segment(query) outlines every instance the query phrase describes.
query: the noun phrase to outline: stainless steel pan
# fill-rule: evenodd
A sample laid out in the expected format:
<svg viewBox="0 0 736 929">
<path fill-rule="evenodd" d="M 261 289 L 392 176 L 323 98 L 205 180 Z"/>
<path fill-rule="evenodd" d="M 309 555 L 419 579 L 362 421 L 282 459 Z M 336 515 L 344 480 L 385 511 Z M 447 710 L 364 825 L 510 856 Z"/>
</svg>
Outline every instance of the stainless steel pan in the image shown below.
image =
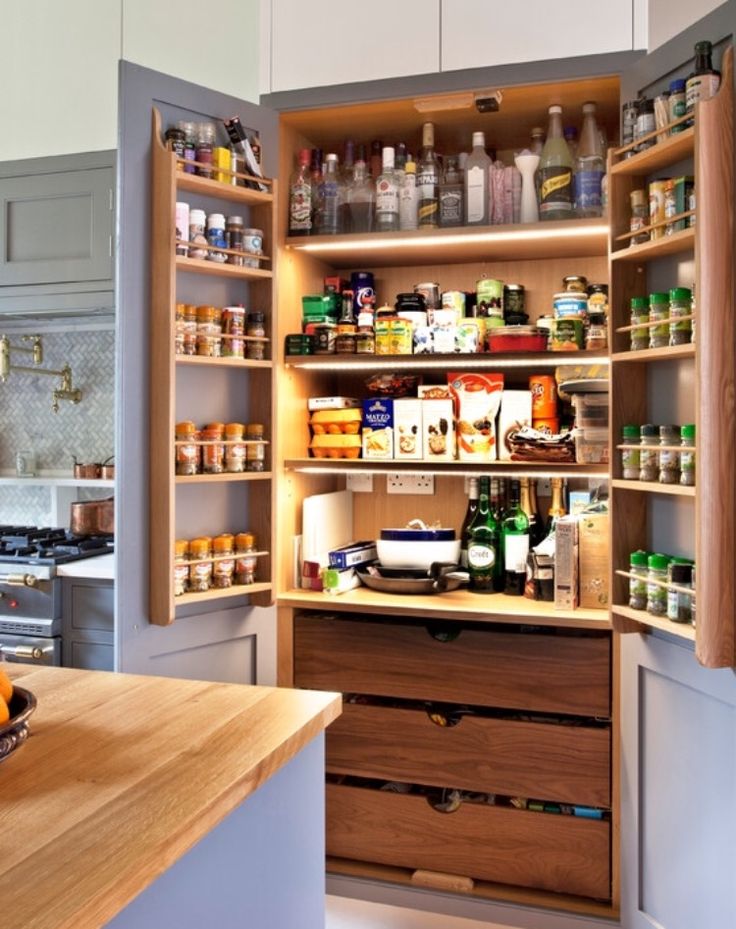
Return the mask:
<svg viewBox="0 0 736 929">
<path fill-rule="evenodd" d="M 468 574 L 455 564 L 445 563 L 433 563 L 428 571 L 421 569 L 409 569 L 389 568 L 376 564 L 357 571 L 358 575 L 365 586 L 381 592 L 404 595 L 423 595 L 441 593 L 456 589 L 468 581 Z"/>
</svg>

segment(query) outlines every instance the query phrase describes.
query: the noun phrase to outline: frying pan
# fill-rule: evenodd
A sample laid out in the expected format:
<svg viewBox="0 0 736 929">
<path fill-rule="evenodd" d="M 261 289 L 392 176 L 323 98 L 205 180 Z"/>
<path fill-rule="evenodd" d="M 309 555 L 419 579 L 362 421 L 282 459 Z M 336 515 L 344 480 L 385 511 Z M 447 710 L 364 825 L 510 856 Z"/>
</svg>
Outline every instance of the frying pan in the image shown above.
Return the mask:
<svg viewBox="0 0 736 929">
<path fill-rule="evenodd" d="M 434 562 L 429 570 L 419 569 L 387 568 L 377 563 L 356 571 L 361 582 L 371 589 L 388 593 L 407 595 L 416 595 L 440 593 L 456 589 L 468 581 L 468 573 L 458 569 L 458 565 L 453 563 Z"/>
</svg>

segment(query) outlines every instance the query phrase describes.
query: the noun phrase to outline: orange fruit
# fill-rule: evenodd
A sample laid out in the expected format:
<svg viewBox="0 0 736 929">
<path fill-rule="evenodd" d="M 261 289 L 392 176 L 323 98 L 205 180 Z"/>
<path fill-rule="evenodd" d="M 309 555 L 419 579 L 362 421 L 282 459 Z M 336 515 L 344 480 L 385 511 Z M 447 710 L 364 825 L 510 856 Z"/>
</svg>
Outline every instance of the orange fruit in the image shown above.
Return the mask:
<svg viewBox="0 0 736 929">
<path fill-rule="evenodd" d="M 13 692 L 13 685 L 7 674 L 0 668 L 0 696 L 6 703 L 10 702 Z"/>
<path fill-rule="evenodd" d="M 0 699 L 0 726 L 8 721 L 10 717 L 9 709 L 4 699 Z"/>
</svg>

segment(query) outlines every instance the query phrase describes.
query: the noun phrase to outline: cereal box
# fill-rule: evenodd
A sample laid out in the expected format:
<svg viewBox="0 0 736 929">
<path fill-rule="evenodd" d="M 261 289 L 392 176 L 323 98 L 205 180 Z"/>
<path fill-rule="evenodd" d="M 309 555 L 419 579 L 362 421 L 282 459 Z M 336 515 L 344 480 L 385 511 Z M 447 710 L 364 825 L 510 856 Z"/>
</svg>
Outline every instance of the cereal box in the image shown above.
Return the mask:
<svg viewBox="0 0 736 929">
<path fill-rule="evenodd" d="M 385 398 L 371 398 L 363 401 L 363 420 L 362 435 L 363 457 L 377 459 L 393 459 L 394 400 Z"/>
<path fill-rule="evenodd" d="M 403 398 L 393 400 L 394 410 L 394 458 L 399 459 L 421 459 L 423 455 L 422 430 L 422 400 L 415 398 Z"/>
<path fill-rule="evenodd" d="M 436 461 L 455 460 L 455 431 L 452 399 L 422 399 L 422 408 L 423 456 L 425 460 Z"/>
<path fill-rule="evenodd" d="M 454 410 L 457 426 L 458 459 L 469 461 L 491 461 L 497 458 L 496 446 L 495 421 L 501 399 L 504 379 L 502 374 L 468 373 L 448 373 L 447 378 L 450 391 L 454 399 Z"/>
</svg>

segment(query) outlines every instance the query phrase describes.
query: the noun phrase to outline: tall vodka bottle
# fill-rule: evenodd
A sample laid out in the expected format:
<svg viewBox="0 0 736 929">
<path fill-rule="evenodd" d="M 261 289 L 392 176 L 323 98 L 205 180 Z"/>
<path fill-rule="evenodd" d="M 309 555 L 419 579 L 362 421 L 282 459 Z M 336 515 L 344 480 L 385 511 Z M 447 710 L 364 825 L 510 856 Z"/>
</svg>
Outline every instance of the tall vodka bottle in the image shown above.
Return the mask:
<svg viewBox="0 0 736 929">
<path fill-rule="evenodd" d="M 417 183 L 419 205 L 418 210 L 418 222 L 419 228 L 437 228 L 439 219 L 439 202 L 438 198 L 439 178 L 439 164 L 434 148 L 434 123 L 428 122 L 423 124 L 422 131 L 422 149 L 418 166 Z"/>
<path fill-rule="evenodd" d="M 483 132 L 474 132 L 472 137 L 473 147 L 471 152 L 467 159 L 465 169 L 465 225 L 487 225 L 489 221 L 489 169 L 491 161 L 485 150 L 485 137 Z"/>
</svg>

